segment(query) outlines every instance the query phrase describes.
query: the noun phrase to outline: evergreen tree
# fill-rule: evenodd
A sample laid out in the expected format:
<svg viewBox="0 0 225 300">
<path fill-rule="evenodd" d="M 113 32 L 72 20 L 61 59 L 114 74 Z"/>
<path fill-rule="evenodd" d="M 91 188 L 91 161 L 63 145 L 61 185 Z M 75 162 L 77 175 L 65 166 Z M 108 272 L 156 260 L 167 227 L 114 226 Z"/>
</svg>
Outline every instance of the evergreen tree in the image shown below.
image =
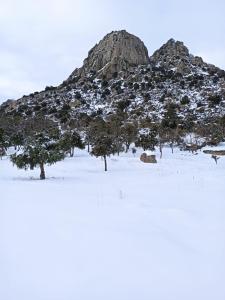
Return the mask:
<svg viewBox="0 0 225 300">
<path fill-rule="evenodd" d="M 224 115 L 220 118 L 219 123 L 221 130 L 222 136 L 224 139 L 225 135 L 225 115 Z"/>
<path fill-rule="evenodd" d="M 19 148 L 23 145 L 24 139 L 23 133 L 19 131 L 20 132 L 15 133 L 11 136 L 10 141 L 11 146 L 14 146 L 16 150 L 17 149 L 21 149 Z"/>
<path fill-rule="evenodd" d="M 135 141 L 137 138 L 137 132 L 138 134 L 137 126 L 135 126 L 135 124 L 126 122 L 122 127 L 122 132 L 123 142 L 125 143 L 126 149 L 126 151 L 127 153 L 130 147 L 131 143 L 135 142 Z"/>
<path fill-rule="evenodd" d="M 179 123 L 179 118 L 177 114 L 177 108 L 176 104 L 172 103 L 170 103 L 166 105 L 166 109 L 164 114 L 162 122 L 162 126 L 165 128 L 176 129 Z"/>
<path fill-rule="evenodd" d="M 62 148 L 60 139 L 61 137 L 60 131 L 58 129 L 53 123 L 47 120 L 41 120 L 44 122 L 39 124 L 40 120 L 34 119 L 27 122 L 24 131 L 30 134 L 26 134 L 21 149 L 14 154 L 10 157 L 13 164 L 15 164 L 18 168 L 27 170 L 28 169 L 40 168 L 40 178 L 41 180 L 45 179 L 45 165 L 52 165 L 58 161 L 63 160 L 65 156 L 65 152 Z"/>
<path fill-rule="evenodd" d="M 109 136 L 103 134 L 96 137 L 94 144 L 92 146 L 91 154 L 97 157 L 103 157 L 104 161 L 105 171 L 107 171 L 108 170 L 107 165 L 107 156 L 109 156 L 115 152 L 115 149 L 113 145 L 113 139 Z"/>
<path fill-rule="evenodd" d="M 108 127 L 108 134 L 113 138 L 113 142 L 115 149 L 115 153 L 117 153 L 119 155 L 120 152 L 124 151 L 123 142 L 122 129 L 123 119 L 123 115 L 121 114 L 115 114 L 111 116 L 108 119 L 107 125 Z"/>
<path fill-rule="evenodd" d="M 110 128 L 109 123 L 106 122 L 102 119 L 95 120 L 95 122 L 92 122 L 92 128 L 91 133 L 92 131 L 91 140 L 91 145 L 92 147 L 91 154 L 97 157 L 103 157 L 104 161 L 105 171 L 107 171 L 107 156 L 109 156 L 112 154 L 116 153 L 116 147 L 114 141 L 113 136 L 110 132 Z"/>
<path fill-rule="evenodd" d="M 64 133 L 61 140 L 62 148 L 66 151 L 64 152 L 69 152 L 71 158 L 72 157 L 74 156 L 74 150 L 75 148 L 84 149 L 85 147 L 84 143 L 83 142 L 79 133 L 74 130 L 69 130 Z"/>
<path fill-rule="evenodd" d="M 0 155 L 1 159 L 3 155 L 4 156 L 6 154 L 6 150 L 7 150 L 9 143 L 8 145 L 8 140 L 6 135 L 3 129 L 1 127 L 0 129 Z"/>
<path fill-rule="evenodd" d="M 155 147 L 157 144 L 156 131 L 148 128 L 143 128 L 145 129 L 140 130 L 137 141 L 135 142 L 135 146 L 138 147 L 142 147 L 144 151 L 149 150 L 153 151 L 154 149 L 155 151 Z"/>
</svg>

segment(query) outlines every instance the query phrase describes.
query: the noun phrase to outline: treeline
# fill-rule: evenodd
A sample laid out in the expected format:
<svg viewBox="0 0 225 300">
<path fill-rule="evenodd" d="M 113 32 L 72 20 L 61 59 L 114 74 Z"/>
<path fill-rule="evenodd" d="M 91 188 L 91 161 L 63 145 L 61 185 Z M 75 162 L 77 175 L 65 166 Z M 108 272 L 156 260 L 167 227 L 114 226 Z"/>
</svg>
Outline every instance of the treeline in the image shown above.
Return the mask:
<svg viewBox="0 0 225 300">
<path fill-rule="evenodd" d="M 170 105 L 167 109 L 161 120 L 155 121 L 147 117 L 138 121 L 130 119 L 128 115 L 121 111 L 114 114 L 111 114 L 104 118 L 100 116 L 89 116 L 85 114 L 80 115 L 78 119 L 71 119 L 66 123 L 61 125 L 43 116 L 30 117 L 26 119 L 16 118 L 12 118 L 5 116 L 0 118 L 0 156 L 4 156 L 7 152 L 8 148 L 14 149 L 13 154 L 10 155 L 11 162 L 19 168 L 27 170 L 28 169 L 40 168 L 40 179 L 45 179 L 45 165 L 52 165 L 68 156 L 73 157 L 75 148 L 84 149 L 86 146 L 89 153 L 96 157 L 102 157 L 104 161 L 104 168 L 107 172 L 107 157 L 124 152 L 128 152 L 132 143 L 144 150 L 153 150 L 157 147 L 159 147 L 162 158 L 164 145 L 170 145 L 172 153 L 174 146 L 178 146 L 183 150 L 188 150 L 195 151 L 208 144 L 215 145 L 224 140 L 225 134 L 225 116 L 213 122 L 209 121 L 203 124 L 199 123 L 193 124 L 191 119 L 184 122 L 180 118 L 175 105 Z M 188 145 L 185 139 L 188 133 L 192 133 L 194 137 Z"/>
</svg>

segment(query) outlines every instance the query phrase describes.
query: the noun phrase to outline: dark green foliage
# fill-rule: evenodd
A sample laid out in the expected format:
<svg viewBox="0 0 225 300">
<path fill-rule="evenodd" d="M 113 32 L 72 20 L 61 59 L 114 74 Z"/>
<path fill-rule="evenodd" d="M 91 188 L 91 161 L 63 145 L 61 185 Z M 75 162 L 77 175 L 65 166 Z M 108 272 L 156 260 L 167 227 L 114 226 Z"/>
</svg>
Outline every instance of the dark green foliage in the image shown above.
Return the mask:
<svg viewBox="0 0 225 300">
<path fill-rule="evenodd" d="M 175 129 L 178 126 L 179 122 L 179 118 L 177 114 L 177 108 L 176 104 L 172 103 L 169 103 L 166 107 L 166 111 L 165 111 L 163 119 L 161 125 L 162 123 L 162 127 L 167 128 Z"/>
<path fill-rule="evenodd" d="M 5 133 L 3 129 L 1 127 L 0 129 L 0 157 L 1 157 L 6 154 L 6 151 L 9 145 L 8 138 Z"/>
<path fill-rule="evenodd" d="M 27 170 L 28 168 L 33 169 L 39 166 L 41 170 L 40 179 L 45 179 L 45 175 L 44 166 L 46 164 L 51 165 L 65 158 L 64 150 L 61 146 L 60 140 L 61 136 L 59 131 L 57 127 L 50 122 L 40 123 L 39 124 L 40 120 L 33 120 L 29 123 L 27 123 L 24 129 L 24 135 L 25 137 L 20 151 L 12 155 L 11 156 L 11 160 L 18 168 Z M 46 128 L 45 125 L 50 125 Z"/>
<path fill-rule="evenodd" d="M 130 106 L 131 102 L 130 100 L 122 100 L 118 102 L 117 105 L 117 106 L 120 111 L 124 111 L 125 110 Z"/>
<path fill-rule="evenodd" d="M 52 86 L 46 86 L 45 91 L 52 91 L 56 89 L 56 87 Z"/>
<path fill-rule="evenodd" d="M 144 151 L 149 150 L 153 151 L 154 149 L 155 151 L 155 147 L 157 144 L 157 140 L 156 136 L 157 134 L 155 130 L 152 130 L 146 129 L 144 130 L 139 135 L 137 141 L 135 142 L 135 146 L 138 147 L 142 147 Z"/>
<path fill-rule="evenodd" d="M 55 114 L 57 112 L 57 108 L 55 107 L 51 107 L 48 112 L 50 113 L 48 114 Z"/>
<path fill-rule="evenodd" d="M 219 121 L 219 123 L 222 133 L 223 139 L 225 136 L 225 115 L 221 117 Z"/>
<path fill-rule="evenodd" d="M 216 95 L 212 95 L 208 97 L 208 101 L 210 106 L 212 107 L 218 105 L 219 105 L 222 100 L 222 97 L 220 95 L 214 94 Z"/>
<path fill-rule="evenodd" d="M 75 94 L 75 98 L 79 100 L 80 98 L 81 100 L 81 96 L 80 92 L 76 92 Z"/>
<path fill-rule="evenodd" d="M 134 83 L 133 87 L 136 92 L 140 87 L 141 86 L 137 83 Z"/>
<path fill-rule="evenodd" d="M 70 116 L 71 108 L 69 104 L 65 103 L 64 103 L 62 107 L 58 112 L 56 115 L 60 120 L 62 124 L 63 123 L 64 124 L 65 123 L 69 120 Z"/>
<path fill-rule="evenodd" d="M 21 114 L 27 110 L 28 109 L 28 105 L 26 104 L 21 104 L 18 109 L 18 113 L 22 113 Z"/>
<path fill-rule="evenodd" d="M 103 157 L 104 161 L 105 169 L 106 172 L 107 170 L 107 156 L 109 156 L 112 154 L 116 153 L 117 149 L 116 150 L 115 142 L 113 136 L 110 132 L 110 128 L 109 123 L 106 122 L 102 119 L 100 118 L 95 120 L 95 121 L 91 123 L 90 134 L 91 135 L 90 140 L 92 148 L 91 153 L 93 155 L 97 157 Z"/>
<path fill-rule="evenodd" d="M 143 90 L 147 89 L 146 88 L 145 82 L 142 82 L 141 85 L 141 89 Z"/>
<path fill-rule="evenodd" d="M 104 80 L 103 80 L 101 84 L 102 88 L 106 88 L 108 85 L 108 81 Z"/>
<path fill-rule="evenodd" d="M 112 76 L 115 80 L 118 76 L 118 72 L 114 72 Z"/>
<path fill-rule="evenodd" d="M 115 150 L 113 146 L 113 141 L 112 137 L 102 133 L 101 135 L 97 136 L 92 146 L 92 149 L 91 154 L 97 157 L 101 156 L 102 157 L 104 158 L 105 167 L 105 171 L 107 171 L 107 162 L 106 157 L 109 156 L 115 152 Z"/>
<path fill-rule="evenodd" d="M 107 120 L 107 124 L 106 122 L 107 128 L 106 126 L 107 131 L 107 135 L 111 137 L 113 139 L 114 149 L 114 153 L 112 154 L 117 153 L 118 155 L 121 154 L 119 153 L 124 151 L 123 143 L 124 143 L 122 135 L 122 126 L 124 118 L 124 114 L 123 113 L 119 113 L 115 115 L 111 115 Z"/>
<path fill-rule="evenodd" d="M 69 152 L 71 158 L 72 157 L 74 156 L 74 150 L 75 148 L 84 149 L 85 147 L 85 146 L 83 142 L 79 133 L 73 130 L 69 130 L 64 133 L 61 139 L 61 145 L 65 152 Z"/>
<path fill-rule="evenodd" d="M 102 93 L 102 98 L 106 98 L 107 95 L 108 97 L 111 93 L 109 89 L 107 87 Z"/>
<path fill-rule="evenodd" d="M 136 141 L 137 137 L 138 130 L 137 129 L 137 125 L 136 125 L 133 123 L 128 123 L 128 122 L 124 124 L 121 129 L 122 131 L 122 138 L 124 143 L 126 147 L 126 151 L 127 153 L 131 144 L 132 143 Z"/>
<path fill-rule="evenodd" d="M 187 95 L 183 96 L 183 97 L 180 102 L 182 106 L 183 105 L 186 105 L 190 103 L 189 97 Z"/>
<path fill-rule="evenodd" d="M 18 147 L 20 148 L 23 144 L 24 140 L 24 136 L 22 132 L 20 131 L 18 131 L 18 132 L 12 135 L 10 139 L 10 143 L 12 147 L 13 145 L 16 149 Z"/>
<path fill-rule="evenodd" d="M 33 108 L 34 111 L 39 111 L 41 108 L 41 106 L 39 105 L 35 105 Z"/>
<path fill-rule="evenodd" d="M 133 82 L 128 82 L 128 86 L 130 90 L 131 89 L 133 88 Z"/>
</svg>

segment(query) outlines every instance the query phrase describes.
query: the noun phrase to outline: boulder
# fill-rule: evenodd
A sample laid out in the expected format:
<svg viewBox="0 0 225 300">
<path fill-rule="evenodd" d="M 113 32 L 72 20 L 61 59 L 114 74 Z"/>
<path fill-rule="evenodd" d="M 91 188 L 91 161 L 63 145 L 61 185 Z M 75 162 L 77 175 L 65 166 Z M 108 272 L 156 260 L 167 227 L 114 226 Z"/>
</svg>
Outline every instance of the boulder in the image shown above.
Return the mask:
<svg viewBox="0 0 225 300">
<path fill-rule="evenodd" d="M 208 154 L 219 156 L 225 156 L 225 150 L 204 150 L 203 153 Z"/>
<path fill-rule="evenodd" d="M 144 154 L 141 154 L 140 159 L 142 162 L 147 163 L 157 163 L 156 156 L 157 155 L 147 155 L 146 153 L 142 153 Z"/>
</svg>

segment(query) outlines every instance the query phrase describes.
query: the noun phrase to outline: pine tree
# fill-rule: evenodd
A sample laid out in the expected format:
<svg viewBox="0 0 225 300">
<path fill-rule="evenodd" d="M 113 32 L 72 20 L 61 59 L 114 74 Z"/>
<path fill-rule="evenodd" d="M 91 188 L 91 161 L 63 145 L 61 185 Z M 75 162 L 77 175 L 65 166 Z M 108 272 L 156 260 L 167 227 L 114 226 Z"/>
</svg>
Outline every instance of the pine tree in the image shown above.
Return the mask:
<svg viewBox="0 0 225 300">
<path fill-rule="evenodd" d="M 45 179 L 45 164 L 50 165 L 54 164 L 58 161 L 63 160 L 65 156 L 65 151 L 62 149 L 60 140 L 61 136 L 59 129 L 51 122 L 47 120 L 42 120 L 42 124 L 38 119 L 27 120 L 24 130 L 26 133 L 23 143 L 20 150 L 15 153 L 10 157 L 13 164 L 15 164 L 18 168 L 27 170 L 28 169 L 40 168 L 40 179 L 43 180 Z"/>
<path fill-rule="evenodd" d="M 14 133 L 11 137 L 10 140 L 11 147 L 12 146 L 14 146 L 14 148 L 19 150 L 22 145 L 23 145 L 24 139 L 23 133 L 19 131 L 19 132 Z"/>
<path fill-rule="evenodd" d="M 165 128 L 176 129 L 179 123 L 179 118 L 177 114 L 177 108 L 176 104 L 172 103 L 168 103 L 170 104 L 167 104 L 165 113 L 164 114 L 162 122 L 162 126 Z"/>
<path fill-rule="evenodd" d="M 121 114 L 115 114 L 111 116 L 108 119 L 107 125 L 108 127 L 108 134 L 113 138 L 113 142 L 115 150 L 115 153 L 119 154 L 124 151 L 123 142 L 122 129 L 123 119 L 123 115 Z"/>
<path fill-rule="evenodd" d="M 126 122 L 128 123 L 126 123 L 124 124 L 121 129 L 122 131 L 123 142 L 124 142 L 126 147 L 126 151 L 127 153 L 130 147 L 131 143 L 135 142 L 135 141 L 137 138 L 137 132 L 138 134 L 137 126 L 135 126 L 135 124 Z"/>
<path fill-rule="evenodd" d="M 0 129 L 0 155 L 1 159 L 3 155 L 4 156 L 6 154 L 6 150 L 7 150 L 9 143 L 8 145 L 8 140 L 6 135 L 3 129 L 1 127 Z"/>
<path fill-rule="evenodd" d="M 108 169 L 107 166 L 107 156 L 109 156 L 116 153 L 116 146 L 114 142 L 113 136 L 110 132 L 110 128 L 109 123 L 106 122 L 102 119 L 98 119 L 94 121 L 96 122 L 92 122 L 91 146 L 92 146 L 91 154 L 97 157 L 103 157 L 104 161 L 105 171 L 109 170 Z"/>
<path fill-rule="evenodd" d="M 103 134 L 101 135 L 100 135 L 96 138 L 94 143 L 92 146 L 91 154 L 97 157 L 103 157 L 104 161 L 105 171 L 107 171 L 108 170 L 107 165 L 107 156 L 109 156 L 115 152 L 115 149 L 113 145 L 113 139 L 109 136 Z"/>
<path fill-rule="evenodd" d="M 75 148 L 84 149 L 85 147 L 84 143 L 83 142 L 79 133 L 74 130 L 70 130 L 65 132 L 64 133 L 61 140 L 62 148 L 66 151 L 64 152 L 69 152 L 71 158 L 72 157 L 74 156 L 74 150 Z"/>
<path fill-rule="evenodd" d="M 153 151 L 154 149 L 155 151 L 155 147 L 157 144 L 156 131 L 148 128 L 145 128 L 140 130 L 137 141 L 135 142 L 135 146 L 138 147 L 142 147 L 144 151 L 149 150 Z"/>
</svg>

